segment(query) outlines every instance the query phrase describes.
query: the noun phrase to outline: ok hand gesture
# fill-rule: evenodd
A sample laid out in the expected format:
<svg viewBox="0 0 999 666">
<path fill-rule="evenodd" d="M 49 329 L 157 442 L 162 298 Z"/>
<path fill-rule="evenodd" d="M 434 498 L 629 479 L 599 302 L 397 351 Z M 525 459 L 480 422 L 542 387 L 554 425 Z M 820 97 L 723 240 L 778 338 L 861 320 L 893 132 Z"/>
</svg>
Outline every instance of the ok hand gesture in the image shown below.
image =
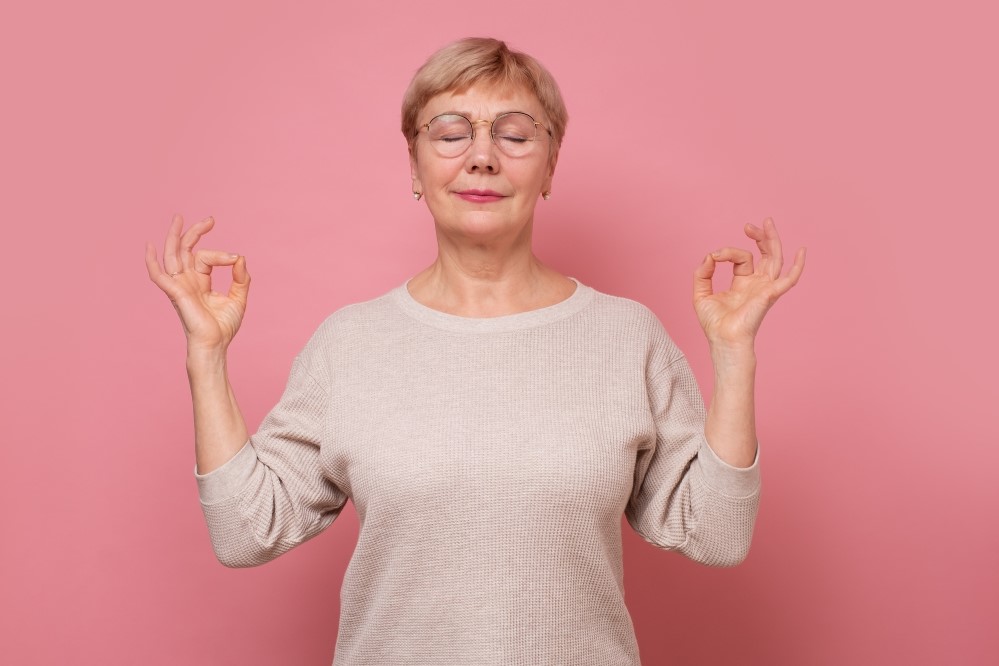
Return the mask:
<svg viewBox="0 0 999 666">
<path fill-rule="evenodd" d="M 800 248 L 796 253 L 793 265 L 786 276 L 781 277 L 783 262 L 782 247 L 774 222 L 768 217 L 761 228 L 751 224 L 746 225 L 745 232 L 748 237 L 755 240 L 761 256 L 754 269 L 754 257 L 752 252 L 739 248 L 726 247 L 708 255 L 695 271 L 693 301 L 698 318 L 711 345 L 751 348 L 760 325 L 767 311 L 779 298 L 796 284 L 804 268 L 805 248 Z M 733 262 L 733 280 L 728 291 L 714 292 L 712 278 L 718 262 Z"/>
<path fill-rule="evenodd" d="M 225 252 L 212 250 L 194 250 L 194 245 L 215 225 L 211 216 L 194 225 L 181 235 L 184 220 L 179 214 L 174 216 L 166 238 L 162 267 L 159 263 L 154 246 L 147 242 L 145 261 L 150 279 L 168 296 L 179 315 L 187 338 L 189 351 L 224 352 L 238 330 L 245 311 L 250 280 L 244 257 Z M 217 266 L 232 266 L 232 281 L 228 294 L 221 294 L 211 290 L 211 270 Z"/>
</svg>

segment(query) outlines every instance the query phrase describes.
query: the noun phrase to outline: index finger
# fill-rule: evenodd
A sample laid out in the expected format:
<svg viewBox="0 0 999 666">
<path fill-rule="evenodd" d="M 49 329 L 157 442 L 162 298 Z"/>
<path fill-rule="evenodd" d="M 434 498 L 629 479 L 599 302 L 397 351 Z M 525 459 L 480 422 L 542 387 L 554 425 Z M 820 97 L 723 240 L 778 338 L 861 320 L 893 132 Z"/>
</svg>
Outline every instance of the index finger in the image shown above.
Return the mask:
<svg viewBox="0 0 999 666">
<path fill-rule="evenodd" d="M 189 269 L 193 268 L 194 260 L 192 250 L 202 236 L 212 229 L 214 225 L 214 220 L 211 215 L 189 228 L 180 239 L 181 258 L 184 264 L 184 269 Z"/>
</svg>

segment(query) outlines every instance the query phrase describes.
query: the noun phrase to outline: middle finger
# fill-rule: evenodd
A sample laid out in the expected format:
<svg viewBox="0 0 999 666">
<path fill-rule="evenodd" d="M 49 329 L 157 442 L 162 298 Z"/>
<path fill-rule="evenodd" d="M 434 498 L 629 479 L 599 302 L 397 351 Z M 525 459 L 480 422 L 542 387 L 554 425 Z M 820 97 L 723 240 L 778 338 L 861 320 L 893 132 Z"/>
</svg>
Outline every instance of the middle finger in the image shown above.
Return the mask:
<svg viewBox="0 0 999 666">
<path fill-rule="evenodd" d="M 768 217 L 764 222 L 763 230 L 766 238 L 767 245 L 771 259 L 767 266 L 768 272 L 772 279 L 776 279 L 780 277 L 783 263 L 782 246 L 774 221 Z"/>
</svg>

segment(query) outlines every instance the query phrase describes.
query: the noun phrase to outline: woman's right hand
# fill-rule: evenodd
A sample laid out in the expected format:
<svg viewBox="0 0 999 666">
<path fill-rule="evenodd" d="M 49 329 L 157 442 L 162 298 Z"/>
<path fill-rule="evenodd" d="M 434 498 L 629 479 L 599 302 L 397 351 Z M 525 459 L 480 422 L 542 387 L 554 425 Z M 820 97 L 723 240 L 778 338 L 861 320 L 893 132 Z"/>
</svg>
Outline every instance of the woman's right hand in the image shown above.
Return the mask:
<svg viewBox="0 0 999 666">
<path fill-rule="evenodd" d="M 178 214 L 174 217 L 166 238 L 162 267 L 157 258 L 156 250 L 152 243 L 147 243 L 145 260 L 150 279 L 168 296 L 179 315 L 187 338 L 189 352 L 225 352 L 239 328 L 245 312 L 250 280 L 246 267 L 245 257 L 226 252 L 211 250 L 194 250 L 194 246 L 214 225 L 214 219 L 209 217 L 192 226 L 182 236 L 183 218 Z M 211 270 L 217 266 L 232 266 L 232 281 L 228 294 L 221 294 L 211 290 Z"/>
</svg>

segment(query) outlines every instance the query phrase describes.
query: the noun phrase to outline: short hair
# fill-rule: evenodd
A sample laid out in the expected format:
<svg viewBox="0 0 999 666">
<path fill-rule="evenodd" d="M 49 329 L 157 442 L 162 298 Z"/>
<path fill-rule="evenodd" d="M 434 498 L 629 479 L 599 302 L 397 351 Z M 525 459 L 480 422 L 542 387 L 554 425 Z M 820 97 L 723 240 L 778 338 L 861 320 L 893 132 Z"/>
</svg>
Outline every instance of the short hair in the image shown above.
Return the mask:
<svg viewBox="0 0 999 666">
<path fill-rule="evenodd" d="M 478 84 L 483 83 L 526 88 L 536 96 L 547 117 L 547 125 L 552 134 L 554 153 L 560 147 L 568 120 L 568 114 L 555 79 L 541 63 L 528 54 L 509 49 L 503 41 L 490 38 L 467 38 L 452 43 L 435 52 L 415 74 L 403 98 L 401 128 L 412 154 L 418 131 L 417 118 L 431 98 L 443 93 L 461 93 Z"/>
</svg>

